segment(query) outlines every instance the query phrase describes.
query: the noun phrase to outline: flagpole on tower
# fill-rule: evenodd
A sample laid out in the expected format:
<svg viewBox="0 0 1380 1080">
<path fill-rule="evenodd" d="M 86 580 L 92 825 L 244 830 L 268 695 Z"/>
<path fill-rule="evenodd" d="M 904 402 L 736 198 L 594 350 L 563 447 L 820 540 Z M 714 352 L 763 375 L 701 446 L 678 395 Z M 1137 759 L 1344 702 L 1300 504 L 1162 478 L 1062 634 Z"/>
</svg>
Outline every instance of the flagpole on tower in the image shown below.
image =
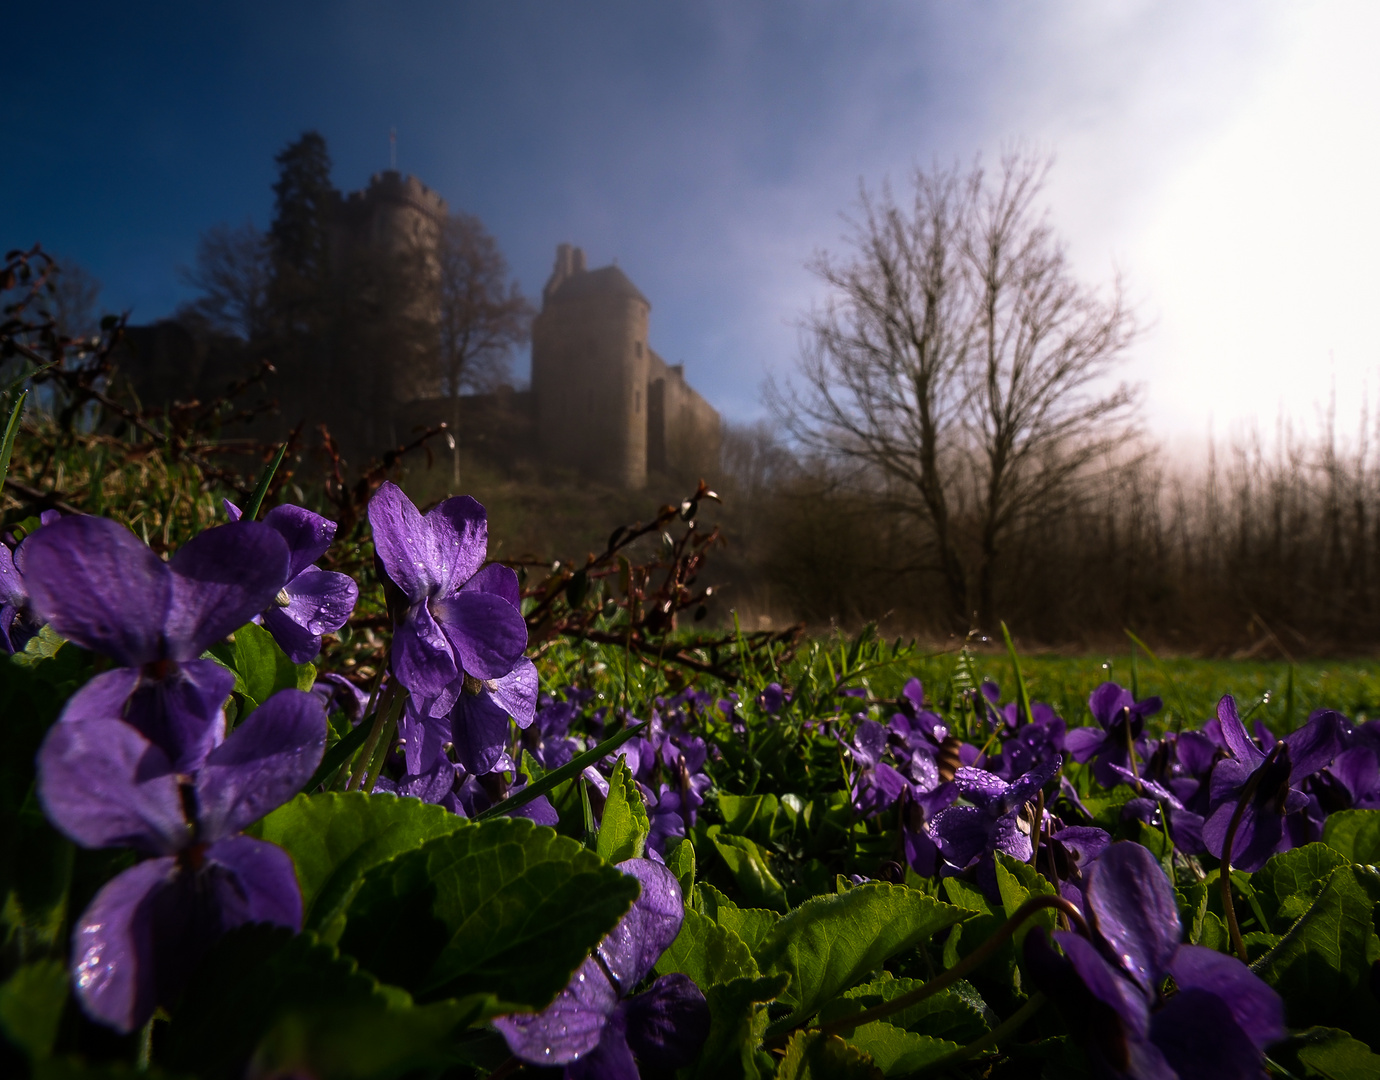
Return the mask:
<svg viewBox="0 0 1380 1080">
<path fill-rule="evenodd" d="M 390 170 L 396 172 L 397 168 L 397 155 L 396 150 L 397 148 L 396 127 L 390 127 L 389 139 L 390 157 Z"/>
</svg>

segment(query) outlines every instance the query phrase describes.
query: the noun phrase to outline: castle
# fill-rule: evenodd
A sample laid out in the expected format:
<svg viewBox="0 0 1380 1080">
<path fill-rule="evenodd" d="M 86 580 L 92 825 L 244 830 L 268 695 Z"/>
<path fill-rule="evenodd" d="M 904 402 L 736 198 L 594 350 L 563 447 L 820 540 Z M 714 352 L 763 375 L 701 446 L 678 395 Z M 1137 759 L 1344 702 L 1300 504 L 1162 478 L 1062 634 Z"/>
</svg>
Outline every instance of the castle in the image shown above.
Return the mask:
<svg viewBox="0 0 1380 1080">
<path fill-rule="evenodd" d="M 296 379 L 287 371 L 280 387 L 282 424 L 326 422 L 357 455 L 371 456 L 404 441 L 416 426 L 446 420 L 465 444 L 482 443 L 499 456 L 533 456 L 606 484 L 631 489 L 643 488 L 652 472 L 693 480 L 717 471 L 720 445 L 720 416 L 685 380 L 683 364 L 670 365 L 651 348 L 648 337 L 650 303 L 617 265 L 589 270 L 582 249 L 561 243 L 531 333 L 531 390 L 451 397 L 445 395 L 435 357 L 439 340 L 440 304 L 438 247 L 448 209 L 445 200 L 414 177 L 390 171 L 374 175 L 366 189 L 340 197 L 332 215 L 329 243 L 333 274 L 350 282 L 352 309 L 363 313 L 349 342 L 307 365 Z M 227 380 L 223 355 L 173 319 L 131 330 L 125 368 L 146 402 L 213 395 Z M 412 333 L 369 335 L 369 311 L 378 312 L 374 326 L 407 324 Z M 389 288 L 405 275 L 406 289 Z"/>
</svg>

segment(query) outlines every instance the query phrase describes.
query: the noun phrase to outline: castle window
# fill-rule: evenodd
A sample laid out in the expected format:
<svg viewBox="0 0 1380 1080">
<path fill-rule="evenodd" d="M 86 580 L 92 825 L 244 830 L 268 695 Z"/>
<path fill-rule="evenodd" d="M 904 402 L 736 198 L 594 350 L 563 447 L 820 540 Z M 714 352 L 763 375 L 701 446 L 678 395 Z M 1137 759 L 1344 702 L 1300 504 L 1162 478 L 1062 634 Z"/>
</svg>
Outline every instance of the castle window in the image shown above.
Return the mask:
<svg viewBox="0 0 1380 1080">
<path fill-rule="evenodd" d="M 635 393 L 635 413 L 640 413 L 641 395 L 638 389 Z"/>
<path fill-rule="evenodd" d="M 643 348 L 642 343 L 639 341 L 635 343 L 635 356 L 640 359 L 643 355 Z"/>
</svg>

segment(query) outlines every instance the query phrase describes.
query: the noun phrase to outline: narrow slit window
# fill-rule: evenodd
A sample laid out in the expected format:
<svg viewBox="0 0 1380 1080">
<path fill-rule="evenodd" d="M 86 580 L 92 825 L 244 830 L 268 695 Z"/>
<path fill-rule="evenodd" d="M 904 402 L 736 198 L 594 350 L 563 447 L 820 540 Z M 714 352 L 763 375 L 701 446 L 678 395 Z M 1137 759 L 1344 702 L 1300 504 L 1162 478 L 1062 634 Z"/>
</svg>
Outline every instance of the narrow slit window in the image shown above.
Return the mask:
<svg viewBox="0 0 1380 1080">
<path fill-rule="evenodd" d="M 640 391 L 635 391 L 635 413 L 640 413 L 641 396 Z"/>
</svg>

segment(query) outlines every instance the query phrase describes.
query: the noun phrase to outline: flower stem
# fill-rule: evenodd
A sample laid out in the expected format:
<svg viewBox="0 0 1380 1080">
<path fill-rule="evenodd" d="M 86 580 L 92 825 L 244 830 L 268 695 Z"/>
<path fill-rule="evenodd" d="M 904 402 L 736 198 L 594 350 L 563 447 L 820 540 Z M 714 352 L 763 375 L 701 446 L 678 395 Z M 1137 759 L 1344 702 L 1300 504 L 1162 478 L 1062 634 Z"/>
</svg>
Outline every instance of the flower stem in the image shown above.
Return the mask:
<svg viewBox="0 0 1380 1080">
<path fill-rule="evenodd" d="M 826 1035 L 857 1028 L 869 1022 L 890 1016 L 938 993 L 980 967 L 1031 917 L 1043 909 L 1054 908 L 1064 913 L 1085 938 L 1089 933 L 1087 925 L 1077 907 L 1060 896 L 1046 894 L 1031 898 L 985 941 L 949 970 L 919 987 L 873 1008 L 837 1019 L 821 1026 L 819 1030 Z M 790 1033 L 786 1032 L 769 1041 L 769 1044 L 784 1044 Z"/>
<path fill-rule="evenodd" d="M 1219 886 L 1230 939 L 1234 951 L 1243 963 L 1249 963 L 1247 951 L 1240 931 L 1231 894 L 1230 882 L 1232 849 L 1245 808 L 1255 795 L 1265 770 L 1279 755 L 1284 744 L 1281 739 L 1244 784 L 1226 832 L 1219 870 Z"/>
<path fill-rule="evenodd" d="M 347 792 L 359 789 L 383 732 L 394 696 L 395 683 L 390 682 L 384 690 L 374 717 L 373 726 L 346 785 Z"/>
<path fill-rule="evenodd" d="M 916 1071 L 905 1075 L 906 1080 L 943 1072 L 983 1052 L 1018 1031 L 1047 1001 L 1045 995 L 1037 990 L 1025 1004 L 1005 1021 L 976 1040 L 938 1059 L 927 1063 Z"/>
</svg>

